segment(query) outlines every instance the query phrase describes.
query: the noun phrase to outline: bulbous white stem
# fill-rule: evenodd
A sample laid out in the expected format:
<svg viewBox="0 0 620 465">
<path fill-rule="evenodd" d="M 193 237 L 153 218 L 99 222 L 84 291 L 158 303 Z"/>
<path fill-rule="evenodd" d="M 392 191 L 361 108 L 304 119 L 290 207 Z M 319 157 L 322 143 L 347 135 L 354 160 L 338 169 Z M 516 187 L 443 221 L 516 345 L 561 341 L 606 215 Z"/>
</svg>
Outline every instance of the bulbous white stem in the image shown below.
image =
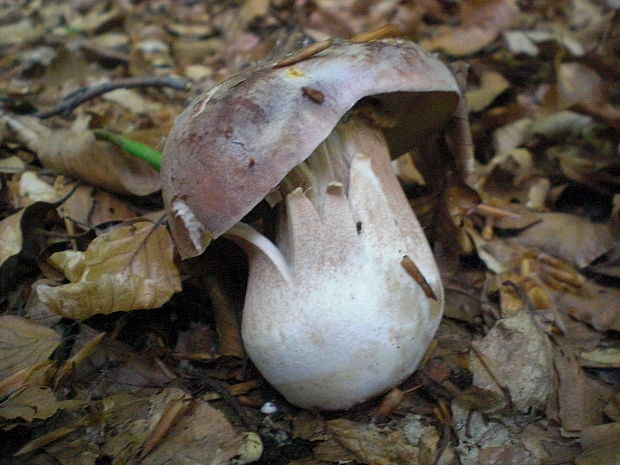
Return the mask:
<svg viewBox="0 0 620 465">
<path fill-rule="evenodd" d="M 358 118 L 350 118 L 347 123 L 342 123 L 310 159 L 303 171 L 311 174 L 309 184 L 286 193 L 285 212 L 281 222 L 277 253 L 262 241 L 253 241 L 257 247 L 248 248 L 250 268 L 242 326 L 242 335 L 247 352 L 264 377 L 292 403 L 305 408 L 344 409 L 389 389 L 407 378 L 417 367 L 437 328 L 443 308 L 443 292 L 438 271 L 426 239 L 390 167 L 390 158 L 382 134 Z M 429 298 L 429 292 L 400 265 L 406 255 L 411 259 L 434 296 Z M 304 179 L 298 172 L 291 179 Z"/>
</svg>

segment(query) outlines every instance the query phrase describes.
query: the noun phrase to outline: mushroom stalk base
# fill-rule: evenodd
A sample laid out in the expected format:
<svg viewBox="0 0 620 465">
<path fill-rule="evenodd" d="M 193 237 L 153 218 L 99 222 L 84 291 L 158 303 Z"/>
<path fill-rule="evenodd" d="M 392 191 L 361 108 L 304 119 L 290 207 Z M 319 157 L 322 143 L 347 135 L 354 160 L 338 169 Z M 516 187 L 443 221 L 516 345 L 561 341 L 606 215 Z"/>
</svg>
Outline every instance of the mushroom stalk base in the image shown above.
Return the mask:
<svg viewBox="0 0 620 465">
<path fill-rule="evenodd" d="M 390 166 L 390 156 L 382 132 L 366 120 L 353 113 L 343 119 L 332 133 L 315 151 L 311 157 L 292 171 L 282 183 L 279 190 L 283 199 L 276 242 L 280 255 L 260 246 L 248 247 L 250 269 L 242 327 L 242 335 L 247 352 L 263 376 L 292 403 L 304 408 L 344 409 L 390 389 L 404 380 L 416 369 L 438 326 L 443 307 L 443 292 L 438 271 L 428 243 Z M 406 256 L 420 274 L 416 279 L 402 264 Z"/>
</svg>

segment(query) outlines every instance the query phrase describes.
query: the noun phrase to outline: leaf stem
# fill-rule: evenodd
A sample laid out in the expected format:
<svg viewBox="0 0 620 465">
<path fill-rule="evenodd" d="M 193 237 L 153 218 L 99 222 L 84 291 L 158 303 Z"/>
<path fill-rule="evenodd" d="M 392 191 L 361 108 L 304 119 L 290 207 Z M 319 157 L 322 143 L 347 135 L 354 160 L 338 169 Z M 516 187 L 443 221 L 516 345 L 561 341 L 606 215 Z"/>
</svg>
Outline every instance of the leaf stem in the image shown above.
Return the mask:
<svg viewBox="0 0 620 465">
<path fill-rule="evenodd" d="M 146 145 L 134 140 L 128 139 L 108 131 L 100 129 L 96 129 L 92 131 L 98 140 L 104 140 L 116 145 L 126 152 L 146 162 L 157 171 L 161 171 L 161 165 L 162 153 Z"/>
</svg>

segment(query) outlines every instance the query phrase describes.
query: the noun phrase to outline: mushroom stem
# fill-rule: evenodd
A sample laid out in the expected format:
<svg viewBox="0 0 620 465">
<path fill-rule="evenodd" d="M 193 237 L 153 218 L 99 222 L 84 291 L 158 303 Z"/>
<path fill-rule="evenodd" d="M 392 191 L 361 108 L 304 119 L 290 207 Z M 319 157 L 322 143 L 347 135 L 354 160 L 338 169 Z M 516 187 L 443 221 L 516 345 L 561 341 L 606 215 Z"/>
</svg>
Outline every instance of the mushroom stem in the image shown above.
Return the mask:
<svg viewBox="0 0 620 465">
<path fill-rule="evenodd" d="M 248 257 L 250 266 L 242 329 L 246 350 L 264 377 L 290 401 L 300 406 L 333 409 L 347 408 L 393 387 L 410 375 L 418 365 L 438 325 L 443 303 L 443 290 L 430 248 L 399 184 L 391 169 L 389 151 L 381 130 L 353 110 L 306 161 L 297 166 L 281 183 L 278 190 L 284 201 L 279 207 L 277 248 L 262 236 L 252 233 L 252 243 L 257 246 Z M 412 262 L 421 276 L 416 281 L 401 264 L 405 256 Z M 287 278 L 282 269 L 291 273 Z"/>
</svg>

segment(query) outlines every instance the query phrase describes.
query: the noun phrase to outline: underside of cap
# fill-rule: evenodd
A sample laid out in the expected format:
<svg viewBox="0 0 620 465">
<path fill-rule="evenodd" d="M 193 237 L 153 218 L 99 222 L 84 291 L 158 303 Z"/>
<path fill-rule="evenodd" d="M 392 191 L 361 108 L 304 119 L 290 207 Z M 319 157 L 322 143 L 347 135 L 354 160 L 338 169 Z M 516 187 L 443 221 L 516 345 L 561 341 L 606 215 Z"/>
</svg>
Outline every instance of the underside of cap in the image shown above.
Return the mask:
<svg viewBox="0 0 620 465">
<path fill-rule="evenodd" d="M 443 126 L 455 111 L 459 97 L 458 85 L 445 65 L 409 41 L 389 39 L 363 43 L 335 40 L 330 47 L 301 61 L 279 67 L 273 63 L 262 63 L 222 83 L 194 100 L 179 116 L 166 141 L 162 171 L 163 195 L 175 241 L 183 258 L 199 255 L 212 239 L 226 232 L 277 186 L 291 169 L 306 159 L 327 137 L 343 116 L 360 100 L 370 97 L 390 122 L 383 127 L 393 157 L 400 155 Z"/>
</svg>

